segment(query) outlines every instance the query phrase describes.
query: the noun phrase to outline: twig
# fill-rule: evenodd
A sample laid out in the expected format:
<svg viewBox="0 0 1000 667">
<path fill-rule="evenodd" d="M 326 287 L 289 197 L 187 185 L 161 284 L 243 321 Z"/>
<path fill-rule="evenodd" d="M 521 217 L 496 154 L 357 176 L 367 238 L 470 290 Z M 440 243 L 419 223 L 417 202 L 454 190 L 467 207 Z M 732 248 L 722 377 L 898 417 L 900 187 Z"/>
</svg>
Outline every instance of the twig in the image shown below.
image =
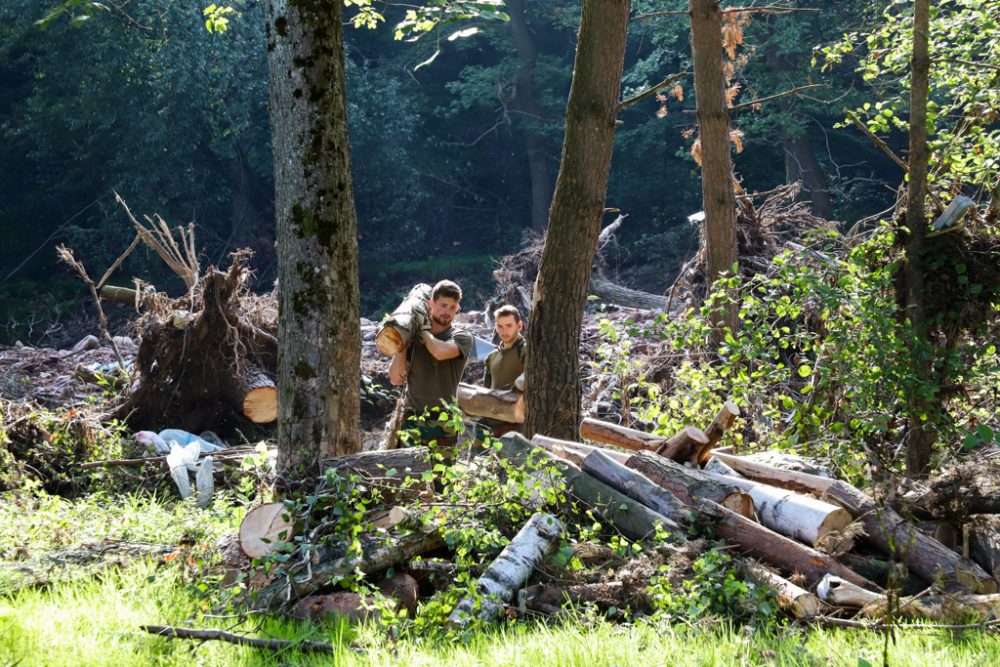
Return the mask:
<svg viewBox="0 0 1000 667">
<path fill-rule="evenodd" d="M 925 623 L 913 624 L 897 624 L 898 628 L 903 630 L 914 629 L 935 629 L 953 631 L 979 629 L 993 631 L 1000 627 L 1000 619 L 996 619 L 968 624 L 929 624 Z M 820 615 L 813 618 L 814 621 L 827 625 L 871 630 L 883 632 L 889 629 L 889 625 L 881 621 L 859 621 Z"/>
<path fill-rule="evenodd" d="M 880 138 L 872 132 L 857 116 L 852 110 L 844 109 L 848 119 L 856 126 L 879 148 L 891 159 L 906 173 L 908 173 L 908 165 L 892 151 L 892 149 Z"/>
<path fill-rule="evenodd" d="M 144 625 L 140 628 L 148 633 L 171 639 L 218 640 L 238 645 L 275 650 L 297 649 L 302 651 L 336 653 L 336 647 L 330 643 L 309 641 L 295 641 L 276 639 L 265 639 L 249 637 L 217 629 L 207 629 L 203 630 L 169 626 Z"/>
<path fill-rule="evenodd" d="M 624 100 L 617 105 L 617 113 L 619 113 L 624 109 L 647 98 L 662 89 L 688 76 L 687 71 L 667 76 L 663 81 L 631 98 Z"/>
<path fill-rule="evenodd" d="M 762 98 L 739 104 L 730 107 L 729 111 L 735 111 L 750 107 L 791 95 L 794 95 L 801 91 L 824 87 L 826 84 L 810 84 L 804 86 L 796 87 L 786 91 Z"/>
<path fill-rule="evenodd" d="M 818 12 L 823 11 L 819 8 L 800 8 L 787 6 L 771 5 L 766 6 L 757 6 L 745 7 L 727 8 L 722 10 L 723 14 L 761 13 L 780 14 L 799 12 Z"/>
<path fill-rule="evenodd" d="M 140 237 L 185 283 L 191 292 L 199 280 L 199 267 L 194 248 L 194 234 L 193 225 L 189 225 L 186 231 L 182 226 L 177 228 L 184 249 L 182 250 L 164 220 L 157 215 L 155 221 L 146 216 L 149 228 L 138 222 L 121 196 L 115 192 L 116 201 L 121 204 Z"/>
<path fill-rule="evenodd" d="M 115 261 L 106 271 L 95 287 L 100 290 L 113 273 L 137 246 L 141 239 L 140 235 L 137 234 L 128 248 Z"/>
<path fill-rule="evenodd" d="M 1000 71 L 1000 65 L 983 62 L 976 62 L 959 59 L 941 58 L 932 58 L 932 63 L 951 63 L 968 65 L 968 66 L 991 69 Z"/>
</svg>

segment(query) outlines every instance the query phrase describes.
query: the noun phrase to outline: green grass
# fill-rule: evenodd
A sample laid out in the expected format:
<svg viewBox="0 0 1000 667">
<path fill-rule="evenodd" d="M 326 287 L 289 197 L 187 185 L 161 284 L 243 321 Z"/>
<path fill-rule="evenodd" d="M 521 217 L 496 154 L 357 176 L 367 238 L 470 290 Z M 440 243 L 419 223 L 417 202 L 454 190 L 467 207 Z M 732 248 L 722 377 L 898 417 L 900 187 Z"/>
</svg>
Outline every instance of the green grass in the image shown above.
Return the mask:
<svg viewBox="0 0 1000 667">
<path fill-rule="evenodd" d="M 373 626 L 351 628 L 335 623 L 321 625 L 253 616 L 240 625 L 234 618 L 211 617 L 210 580 L 185 559 L 142 558 L 123 568 L 105 568 L 98 573 L 60 579 L 46 586 L 23 588 L 0 597 L 0 665 L 144 665 L 561 665 L 596 667 L 605 665 L 841 665 L 853 667 L 882 664 L 882 635 L 851 630 L 781 628 L 754 632 L 717 625 L 707 630 L 682 626 L 617 625 L 583 616 L 556 627 L 524 623 L 474 635 L 464 643 L 388 642 L 386 630 Z M 38 558 L 47 552 L 94 542 L 102 538 L 144 540 L 167 544 L 195 540 L 188 553 L 209 557 L 216 535 L 236 525 L 241 510 L 220 500 L 209 510 L 152 497 L 114 498 L 99 495 L 74 502 L 38 495 L 0 499 L 0 565 L 10 565 L 18 543 Z M 1000 638 L 977 632 L 953 634 L 938 630 L 900 630 L 889 654 L 891 665 L 983 666 L 1000 663 Z M 225 629 L 252 636 L 329 642 L 337 646 L 336 654 L 304 654 L 291 649 L 275 653 L 212 641 L 168 640 L 143 633 L 139 628 L 145 624 Z"/>
</svg>

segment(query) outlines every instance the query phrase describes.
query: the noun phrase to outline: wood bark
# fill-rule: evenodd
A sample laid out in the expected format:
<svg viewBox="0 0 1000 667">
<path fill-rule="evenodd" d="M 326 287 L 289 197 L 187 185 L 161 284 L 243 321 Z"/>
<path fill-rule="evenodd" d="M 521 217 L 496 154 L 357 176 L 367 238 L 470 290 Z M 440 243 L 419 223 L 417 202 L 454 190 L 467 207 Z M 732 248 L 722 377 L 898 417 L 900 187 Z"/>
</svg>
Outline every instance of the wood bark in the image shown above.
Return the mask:
<svg viewBox="0 0 1000 667">
<path fill-rule="evenodd" d="M 820 600 L 813 594 L 766 568 L 754 562 L 746 562 L 745 567 L 749 576 L 759 583 L 775 590 L 779 606 L 784 610 L 798 619 L 806 619 L 814 617 L 820 610 Z"/>
<path fill-rule="evenodd" d="M 684 542 L 684 533 L 680 526 L 670 519 L 584 472 L 570 462 L 562 460 L 537 447 L 518 433 L 509 433 L 501 437 L 502 448 L 500 454 L 515 463 L 522 464 L 530 458 L 553 462 L 565 481 L 570 492 L 621 533 L 632 540 L 639 540 L 655 535 L 657 523 L 670 532 L 670 540 L 678 544 Z"/>
<path fill-rule="evenodd" d="M 571 87 L 568 100 L 561 163 L 549 220 L 548 231 L 534 291 L 527 339 L 545 342 L 546 354 L 528 355 L 525 381 L 530 390 L 526 397 L 525 433 L 529 436 L 538 433 L 569 440 L 575 439 L 580 417 L 579 338 L 590 273 L 605 204 L 631 4 L 630 0 L 584 0 Z"/>
<path fill-rule="evenodd" d="M 739 407 L 731 401 L 726 401 L 704 433 L 707 441 L 694 455 L 693 460 L 700 466 L 704 466 L 711 456 L 711 452 L 719 443 L 724 435 L 730 428 L 740 413 Z"/>
<path fill-rule="evenodd" d="M 378 351 L 382 354 L 390 357 L 406 349 L 417 334 L 417 326 L 420 319 L 427 320 L 427 309 L 433 288 L 427 284 L 421 283 L 414 286 L 396 309 L 379 326 L 376 333 L 375 344 Z"/>
<path fill-rule="evenodd" d="M 852 516 L 847 510 L 807 495 L 741 478 L 734 478 L 703 471 L 701 472 L 719 481 L 736 486 L 751 496 L 760 522 L 775 531 L 816 547 L 831 531 L 841 531 L 852 522 Z"/>
<path fill-rule="evenodd" d="M 486 417 L 510 423 L 524 423 L 524 396 L 522 392 L 515 390 L 490 389 L 485 387 L 463 383 L 459 383 L 456 394 L 458 404 L 462 411 L 468 415 L 476 417 Z"/>
<path fill-rule="evenodd" d="M 256 368 L 251 368 L 244 371 L 242 378 L 242 386 L 246 388 L 244 390 L 242 409 L 244 415 L 252 422 L 258 424 L 265 424 L 274 422 L 277 418 L 278 410 L 278 398 L 277 389 L 273 380 L 261 370 Z"/>
<path fill-rule="evenodd" d="M 360 451 L 360 369 L 361 347 L 357 233 L 349 150 L 341 3 L 306 3 L 287 0 L 266 1 L 266 26 L 273 149 L 279 292 L 278 357 L 279 414 L 278 419 L 278 489 L 319 474 L 322 457 Z"/>
<path fill-rule="evenodd" d="M 718 504 L 707 500 L 695 499 L 692 506 L 700 515 L 699 519 L 714 519 L 716 535 L 740 546 L 745 552 L 782 570 L 790 575 L 795 574 L 803 576 L 807 588 L 811 588 L 818 584 L 827 573 L 833 573 L 859 586 L 874 589 L 878 587 L 829 556 L 781 535 Z"/>
<path fill-rule="evenodd" d="M 691 505 L 696 498 L 704 498 L 715 502 L 732 501 L 734 496 L 740 497 L 744 495 L 741 489 L 735 484 L 726 480 L 720 480 L 701 471 L 687 468 L 673 461 L 648 452 L 640 452 L 629 458 L 626 462 L 627 467 L 644 475 L 661 487 L 669 491 L 687 505 Z M 747 515 L 752 514 L 752 505 Z"/>
<path fill-rule="evenodd" d="M 687 461 L 692 452 L 709 442 L 703 432 L 695 427 L 686 427 L 670 438 L 666 438 L 593 418 L 585 418 L 580 425 L 580 433 L 581 437 L 635 451 L 653 451 L 664 457 L 679 461 Z"/>
<path fill-rule="evenodd" d="M 613 581 L 565 586 L 541 584 L 532 585 L 525 589 L 525 608 L 538 613 L 553 615 L 560 613 L 564 604 L 569 603 L 574 605 L 587 604 L 596 604 L 603 608 L 613 607 L 645 610 L 650 607 L 650 597 L 644 586 L 637 586 L 634 582 Z"/>
<path fill-rule="evenodd" d="M 607 456 L 620 463 L 624 463 L 630 455 L 629 453 L 579 443 L 561 440 L 537 434 L 531 438 L 531 442 L 537 446 L 541 447 L 553 454 L 569 461 L 579 467 L 583 465 L 584 458 L 593 451 L 600 451 Z"/>
<path fill-rule="evenodd" d="M 691 19 L 691 43 L 700 145 L 703 207 L 705 213 L 704 234 L 707 260 L 706 273 L 709 293 L 723 273 L 732 273 L 737 257 L 735 198 L 729 134 L 730 125 L 725 96 L 725 79 L 723 70 L 722 13 L 718 0 L 688 0 Z M 736 303 L 734 299 L 725 309 L 716 311 L 715 320 L 718 325 L 726 325 L 735 331 L 738 326 Z"/>
<path fill-rule="evenodd" d="M 902 268 L 905 310 L 918 343 L 911 351 L 911 366 L 917 382 L 911 383 L 908 392 L 909 427 L 905 436 L 907 474 L 913 477 L 925 477 L 930 464 L 931 448 L 934 438 L 934 415 L 937 408 L 932 400 L 926 395 L 934 381 L 933 359 L 931 353 L 924 293 L 924 270 L 923 251 L 927 228 L 924 206 L 929 155 L 926 128 L 930 59 L 928 53 L 928 43 L 930 0 L 915 0 L 914 5 L 910 87 L 909 148 L 908 179 L 906 206 L 906 260 Z"/>
<path fill-rule="evenodd" d="M 596 450 L 588 454 L 583 461 L 582 470 L 639 502 L 680 524 L 685 524 L 690 520 L 691 511 L 679 498 L 654 482 L 644 475 L 612 459 L 600 451 Z"/>
<path fill-rule="evenodd" d="M 323 460 L 324 469 L 335 469 L 346 474 L 355 473 L 365 478 L 391 478 L 402 480 L 411 477 L 420 477 L 423 473 L 432 469 L 434 462 L 427 447 L 409 447 L 390 450 L 362 452 Z"/>
<path fill-rule="evenodd" d="M 996 578 L 1000 582 L 1000 517 L 994 516 L 976 516 L 971 518 L 968 526 L 970 557 Z"/>
<path fill-rule="evenodd" d="M 481 597 L 478 613 L 476 609 L 477 598 L 467 596 L 457 604 L 448 621 L 454 625 L 463 626 L 475 618 L 488 622 L 495 620 L 530 576 L 536 566 L 553 551 L 563 530 L 561 522 L 553 515 L 539 512 L 532 516 L 478 580 L 476 588 Z"/>
<path fill-rule="evenodd" d="M 844 482 L 798 472 L 782 470 L 761 464 L 749 462 L 739 457 L 715 453 L 717 457 L 741 474 L 758 481 L 806 493 L 812 493 L 839 504 L 862 520 L 868 540 L 884 554 L 901 558 L 915 574 L 929 582 L 941 580 L 950 588 L 961 587 L 973 592 L 997 593 L 997 581 L 974 562 L 950 550 L 906 521 L 886 504 L 878 504 L 854 487 Z"/>
<path fill-rule="evenodd" d="M 664 311 L 668 300 L 662 296 L 629 288 L 612 282 L 596 274 L 591 275 L 589 286 L 589 292 L 595 295 L 603 302 L 641 310 Z"/>
</svg>

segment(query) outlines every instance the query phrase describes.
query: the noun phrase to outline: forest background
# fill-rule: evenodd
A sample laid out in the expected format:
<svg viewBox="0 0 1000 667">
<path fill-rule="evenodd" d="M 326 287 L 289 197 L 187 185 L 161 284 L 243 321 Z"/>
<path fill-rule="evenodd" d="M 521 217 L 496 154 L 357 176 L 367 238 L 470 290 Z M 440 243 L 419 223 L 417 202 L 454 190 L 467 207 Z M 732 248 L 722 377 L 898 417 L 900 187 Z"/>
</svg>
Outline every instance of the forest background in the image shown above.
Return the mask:
<svg viewBox="0 0 1000 667">
<path fill-rule="evenodd" d="M 253 248 L 257 291 L 270 291 L 276 274 L 263 3 L 245 0 L 228 3 L 237 12 L 221 15 L 227 30 L 208 30 L 204 4 L 165 0 L 82 3 L 41 29 L 47 3 L 7 0 L 0 7 L 0 216 L 5 232 L 0 249 L 0 342 L 71 344 L 88 325 L 88 307 L 78 279 L 58 263 L 54 247 L 65 242 L 88 266 L 107 267 L 129 245 L 133 231 L 113 195 L 117 191 L 138 214 L 159 214 L 171 225 L 195 223 L 200 251 L 218 265 L 236 248 Z M 396 41 L 392 27 L 405 18 L 405 7 L 385 6 L 385 27 L 347 29 L 346 45 L 352 162 L 358 216 L 362 315 L 378 320 L 414 282 L 453 276 L 471 296 L 465 308 L 478 310 L 492 294 L 490 274 L 498 259 L 544 228 L 558 166 L 565 103 L 572 72 L 580 3 L 554 0 L 542 3 L 508 2 L 511 21 L 478 20 L 444 29 L 414 42 Z M 758 15 L 745 27 L 734 104 L 760 99 L 800 86 L 823 85 L 733 114 L 740 139 L 734 165 L 746 192 L 763 191 L 797 180 L 818 216 L 853 223 L 893 205 L 900 169 L 856 127 L 841 127 L 845 110 L 878 100 L 852 59 L 822 70 L 813 57 L 850 32 L 880 21 L 887 2 L 844 2 L 825 6 L 822 12 Z M 701 209 L 698 167 L 690 152 L 696 123 L 691 79 L 625 110 L 618 131 L 606 205 L 628 215 L 610 269 L 615 280 L 632 287 L 663 294 L 698 245 L 698 229 L 687 218 Z M 691 70 L 688 18 L 669 14 L 633 22 L 626 57 L 623 99 L 649 88 L 669 73 Z M 133 252 L 121 269 L 119 283 L 137 277 L 179 294 L 184 288 L 150 251 Z M 906 134 L 887 125 L 886 142 L 904 154 Z M 635 2 L 637 17 L 664 9 L 661 2 Z"/>
</svg>

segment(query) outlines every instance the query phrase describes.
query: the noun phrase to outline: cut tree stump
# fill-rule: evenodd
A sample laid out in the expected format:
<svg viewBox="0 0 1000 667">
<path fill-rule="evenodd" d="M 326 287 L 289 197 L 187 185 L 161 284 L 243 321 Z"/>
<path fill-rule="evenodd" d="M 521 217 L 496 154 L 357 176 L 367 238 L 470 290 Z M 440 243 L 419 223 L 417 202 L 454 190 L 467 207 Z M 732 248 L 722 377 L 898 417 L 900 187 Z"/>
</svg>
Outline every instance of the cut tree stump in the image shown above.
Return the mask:
<svg viewBox="0 0 1000 667">
<path fill-rule="evenodd" d="M 516 592 L 521 589 L 537 565 L 554 550 L 563 529 L 561 522 L 553 515 L 539 512 L 532 516 L 478 580 L 476 587 L 481 605 L 476 613 L 477 598 L 467 597 L 460 601 L 449 617 L 449 623 L 463 627 L 475 618 L 488 622 L 497 619 L 504 606 L 512 600 Z"/>
<path fill-rule="evenodd" d="M 838 503 L 862 521 L 869 541 L 884 554 L 902 558 L 913 572 L 930 583 L 942 579 L 948 588 L 958 587 L 972 592 L 997 593 L 997 581 L 974 562 L 950 550 L 906 521 L 886 504 L 879 505 L 859 490 L 845 482 L 804 473 L 782 470 L 758 463 L 749 462 L 739 457 L 715 453 L 717 457 L 742 475 L 758 481 L 802 492 L 815 494 Z"/>
<path fill-rule="evenodd" d="M 293 520 L 283 503 L 277 502 L 260 506 L 247 513 L 240 526 L 239 533 L 239 542 L 244 554 L 253 559 L 259 559 L 272 553 L 279 542 L 289 542 L 293 534 Z"/>
<path fill-rule="evenodd" d="M 458 405 L 465 414 L 477 417 L 485 417 L 509 423 L 521 424 L 524 420 L 524 397 L 522 392 L 515 390 L 509 390 L 491 389 L 465 383 L 459 383 L 456 393 Z"/>
<path fill-rule="evenodd" d="M 814 497 L 742 478 L 724 476 L 706 471 L 701 472 L 721 482 L 734 485 L 750 495 L 754 502 L 754 507 L 761 523 L 785 536 L 791 537 L 812 546 L 817 546 L 831 531 L 841 531 L 853 521 L 851 514 L 841 507 L 819 500 Z"/>
<path fill-rule="evenodd" d="M 669 491 L 684 503 L 690 505 L 695 498 L 703 498 L 719 503 L 745 517 L 753 517 L 753 502 L 751 497 L 735 484 L 726 480 L 720 480 L 699 470 L 687 468 L 672 460 L 658 456 L 650 452 L 639 452 L 628 459 L 625 466 L 644 475 L 661 487 Z"/>
<path fill-rule="evenodd" d="M 278 395 L 274 381 L 261 370 L 256 368 L 251 368 L 244 372 L 243 381 L 245 387 L 242 409 L 244 416 L 252 422 L 258 424 L 267 424 L 276 421 L 278 410 Z"/>
<path fill-rule="evenodd" d="M 432 286 L 421 283 L 414 286 L 400 304 L 379 326 L 376 333 L 375 344 L 378 351 L 385 356 L 393 356 L 405 350 L 417 334 L 417 321 L 420 317 L 427 318 L 427 307 L 431 296 Z M 415 316 L 413 311 L 418 311 L 419 315 Z"/>
</svg>

